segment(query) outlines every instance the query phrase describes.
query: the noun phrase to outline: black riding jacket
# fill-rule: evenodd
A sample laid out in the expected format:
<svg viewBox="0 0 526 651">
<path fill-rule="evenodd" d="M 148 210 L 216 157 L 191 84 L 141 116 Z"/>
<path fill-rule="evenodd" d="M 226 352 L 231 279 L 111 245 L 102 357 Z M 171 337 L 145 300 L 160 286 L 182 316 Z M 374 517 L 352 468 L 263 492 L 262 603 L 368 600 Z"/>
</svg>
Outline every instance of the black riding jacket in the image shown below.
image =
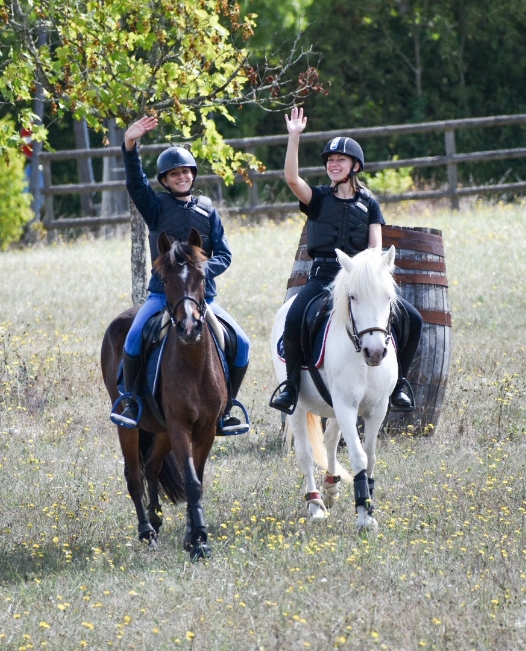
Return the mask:
<svg viewBox="0 0 526 651">
<path fill-rule="evenodd" d="M 300 202 L 300 209 L 308 216 L 307 227 L 307 245 L 309 256 L 313 259 L 318 256 L 335 257 L 335 249 L 338 248 L 351 256 L 367 248 L 369 243 L 369 225 L 375 223 L 384 224 L 385 222 L 378 203 L 367 189 L 363 188 L 351 200 L 343 200 L 336 197 L 331 187 L 326 185 L 312 187 L 313 195 L 312 199 L 308 206 Z"/>
</svg>

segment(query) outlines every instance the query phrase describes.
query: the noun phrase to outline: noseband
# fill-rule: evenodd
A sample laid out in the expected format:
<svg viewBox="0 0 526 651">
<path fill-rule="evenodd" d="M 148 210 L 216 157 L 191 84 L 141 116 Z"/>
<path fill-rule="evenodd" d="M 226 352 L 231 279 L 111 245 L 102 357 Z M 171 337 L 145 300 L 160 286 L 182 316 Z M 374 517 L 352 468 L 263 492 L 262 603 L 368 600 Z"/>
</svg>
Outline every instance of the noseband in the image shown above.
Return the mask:
<svg viewBox="0 0 526 651">
<path fill-rule="evenodd" d="M 199 321 L 203 322 L 205 318 L 208 307 L 204 299 L 200 302 L 188 295 L 184 295 L 177 301 L 173 307 L 169 304 L 167 304 L 167 309 L 170 316 L 170 320 L 173 327 L 177 326 L 183 321 L 175 319 L 175 314 L 178 307 L 182 302 L 189 301 L 195 304 L 198 310 L 199 314 Z"/>
<path fill-rule="evenodd" d="M 352 328 L 352 332 L 346 324 L 346 332 L 353 343 L 357 353 L 361 352 L 363 347 L 362 338 L 364 334 L 377 331 L 386 335 L 385 346 L 387 347 L 392 338 L 391 325 L 393 313 L 392 308 L 392 304 L 390 304 L 390 312 L 386 329 L 378 327 L 373 327 L 361 330 L 362 331 L 357 332 L 356 322 L 355 321 L 352 308 L 352 302 L 351 297 L 348 297 L 349 312 Z"/>
</svg>

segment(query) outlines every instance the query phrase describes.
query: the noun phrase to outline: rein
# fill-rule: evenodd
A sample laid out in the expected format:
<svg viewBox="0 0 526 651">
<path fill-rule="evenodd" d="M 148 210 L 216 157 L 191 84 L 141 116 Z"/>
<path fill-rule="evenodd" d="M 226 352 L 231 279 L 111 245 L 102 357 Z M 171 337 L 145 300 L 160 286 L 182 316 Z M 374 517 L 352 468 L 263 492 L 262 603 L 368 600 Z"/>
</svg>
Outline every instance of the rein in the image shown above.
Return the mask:
<svg viewBox="0 0 526 651">
<path fill-rule="evenodd" d="M 352 332 L 346 323 L 346 333 L 351 340 L 355 347 L 356 352 L 361 352 L 363 346 L 362 339 L 363 335 L 372 332 L 380 332 L 386 335 L 385 346 L 387 346 L 392 339 L 391 324 L 393 315 L 392 304 L 390 307 L 390 311 L 386 328 L 375 327 L 367 328 L 357 332 L 356 322 L 353 314 L 351 297 L 348 297 L 349 312 L 352 328 Z"/>
</svg>

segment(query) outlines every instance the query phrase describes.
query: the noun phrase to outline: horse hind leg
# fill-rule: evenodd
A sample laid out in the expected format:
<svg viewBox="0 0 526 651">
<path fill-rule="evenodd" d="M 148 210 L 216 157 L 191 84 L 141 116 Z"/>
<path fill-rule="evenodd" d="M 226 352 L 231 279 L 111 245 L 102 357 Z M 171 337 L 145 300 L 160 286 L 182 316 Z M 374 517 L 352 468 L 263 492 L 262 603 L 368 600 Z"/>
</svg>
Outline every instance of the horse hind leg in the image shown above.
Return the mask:
<svg viewBox="0 0 526 651">
<path fill-rule="evenodd" d="M 310 521 L 314 522 L 325 519 L 327 515 L 327 510 L 321 494 L 318 490 L 314 473 L 314 459 L 315 453 L 313 447 L 322 449 L 323 443 L 323 434 L 319 418 L 309 414 L 297 406 L 295 412 L 288 417 L 291 428 L 294 434 L 296 459 L 306 478 L 306 490 L 305 499 L 307 503 Z"/>
<path fill-rule="evenodd" d="M 331 509 L 339 498 L 340 483 L 342 478 L 342 473 L 345 480 L 350 478 L 348 473 L 344 472 L 336 457 L 338 444 L 340 436 L 339 426 L 335 418 L 332 418 L 327 420 L 324 436 L 325 444 L 327 451 L 327 471 L 320 492 L 324 503 L 327 508 Z"/>
</svg>

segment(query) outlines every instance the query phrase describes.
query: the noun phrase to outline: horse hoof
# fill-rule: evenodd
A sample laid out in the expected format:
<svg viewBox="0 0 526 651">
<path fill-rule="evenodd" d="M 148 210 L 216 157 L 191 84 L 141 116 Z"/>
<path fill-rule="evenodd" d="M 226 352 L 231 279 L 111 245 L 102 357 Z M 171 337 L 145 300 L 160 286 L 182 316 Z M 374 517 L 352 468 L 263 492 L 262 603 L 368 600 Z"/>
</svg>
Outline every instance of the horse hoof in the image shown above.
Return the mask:
<svg viewBox="0 0 526 651">
<path fill-rule="evenodd" d="M 211 556 L 211 548 L 205 543 L 198 543 L 190 549 L 190 558 L 192 562 L 197 562 L 201 560 L 208 560 Z"/>
<path fill-rule="evenodd" d="M 310 522 L 315 522 L 319 521 L 324 520 L 328 517 L 328 513 L 326 509 L 316 504 L 311 503 L 308 508 L 309 512 L 309 516 Z"/>
<path fill-rule="evenodd" d="M 150 528 L 143 531 L 139 532 L 139 539 L 141 542 L 145 542 L 149 544 L 151 541 L 156 539 L 157 537 L 157 533 L 153 527 L 150 527 Z"/>
<path fill-rule="evenodd" d="M 159 548 L 159 544 L 157 539 L 155 538 L 151 538 L 148 544 L 148 549 L 151 551 L 155 551 Z"/>
<path fill-rule="evenodd" d="M 378 524 L 375 518 L 368 515 L 365 517 L 358 517 L 356 523 L 356 527 L 358 534 L 376 534 L 378 530 Z"/>
</svg>

